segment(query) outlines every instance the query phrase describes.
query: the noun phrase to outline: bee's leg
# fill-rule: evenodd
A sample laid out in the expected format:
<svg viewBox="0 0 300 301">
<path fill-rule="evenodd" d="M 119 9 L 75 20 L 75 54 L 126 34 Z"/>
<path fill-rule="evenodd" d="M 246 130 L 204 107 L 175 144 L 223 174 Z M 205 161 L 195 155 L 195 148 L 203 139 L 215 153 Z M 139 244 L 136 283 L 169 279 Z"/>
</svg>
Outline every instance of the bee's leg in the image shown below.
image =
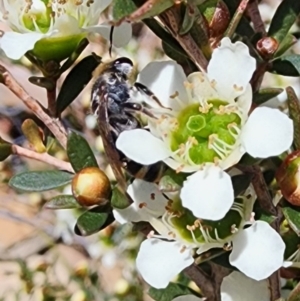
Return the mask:
<svg viewBox="0 0 300 301">
<path fill-rule="evenodd" d="M 134 86 L 138 91 L 143 93 L 150 97 L 153 100 L 157 103 L 160 107 L 168 109 L 168 108 L 162 105 L 162 104 L 155 94 L 148 88 L 144 85 L 138 82 L 137 81 L 134 85 Z"/>
<path fill-rule="evenodd" d="M 152 118 L 157 119 L 157 117 L 149 110 L 144 107 L 141 104 L 137 103 L 127 102 L 122 105 L 122 107 L 126 110 L 130 112 L 135 111 L 136 111 L 140 112 Z"/>
</svg>

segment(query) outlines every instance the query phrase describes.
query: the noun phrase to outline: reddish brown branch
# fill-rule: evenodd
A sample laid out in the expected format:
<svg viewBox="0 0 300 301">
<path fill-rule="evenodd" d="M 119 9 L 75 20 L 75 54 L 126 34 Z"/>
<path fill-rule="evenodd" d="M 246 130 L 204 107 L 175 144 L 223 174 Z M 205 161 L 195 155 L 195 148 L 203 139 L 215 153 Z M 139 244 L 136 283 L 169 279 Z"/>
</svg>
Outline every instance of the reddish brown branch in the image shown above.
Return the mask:
<svg viewBox="0 0 300 301">
<path fill-rule="evenodd" d="M 12 145 L 12 150 L 13 154 L 32 159 L 42 162 L 46 163 L 62 170 L 64 170 L 70 172 L 74 172 L 74 171 L 70 163 L 56 158 L 52 156 L 47 153 L 38 153 L 34 151 L 21 147 L 17 145 Z"/>
<path fill-rule="evenodd" d="M 39 102 L 28 94 L 24 89 L 7 70 L 4 66 L 0 65 L 0 81 L 6 86 L 19 98 L 20 98 L 27 107 L 46 125 L 63 147 L 66 148 L 67 140 L 67 134 L 65 129 L 59 120 L 51 118 L 43 109 Z"/>
<path fill-rule="evenodd" d="M 249 2 L 249 3 L 246 10 L 247 13 L 250 17 L 254 27 L 255 31 L 262 34 L 262 36 L 266 36 L 266 31 L 265 26 L 262 19 L 258 8 L 258 4 L 257 0 L 253 0 Z"/>
<path fill-rule="evenodd" d="M 170 32 L 173 36 L 179 43 L 200 70 L 206 70 L 207 64 L 208 64 L 207 60 L 197 44 L 194 40 L 190 34 L 179 35 L 179 25 L 181 22 L 179 14 L 175 6 L 163 12 L 160 16 L 159 16 L 163 24 L 168 28 Z"/>
</svg>

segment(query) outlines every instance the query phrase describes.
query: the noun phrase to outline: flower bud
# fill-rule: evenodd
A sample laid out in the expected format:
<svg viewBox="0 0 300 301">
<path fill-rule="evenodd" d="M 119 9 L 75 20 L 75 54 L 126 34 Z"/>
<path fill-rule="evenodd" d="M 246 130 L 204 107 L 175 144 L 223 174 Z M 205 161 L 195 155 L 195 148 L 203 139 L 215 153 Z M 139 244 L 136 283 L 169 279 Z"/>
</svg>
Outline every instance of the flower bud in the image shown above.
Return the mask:
<svg viewBox="0 0 300 301">
<path fill-rule="evenodd" d="M 296 151 L 287 156 L 287 157 L 276 172 L 276 179 L 283 195 L 287 201 L 296 206 L 300 206 L 300 151 Z"/>
<path fill-rule="evenodd" d="M 110 182 L 108 178 L 104 172 L 97 167 L 88 167 L 83 169 L 78 173 L 75 176 L 72 181 L 72 191 L 73 195 L 79 204 L 83 206 L 90 206 L 102 204 L 110 198 L 111 190 Z"/>
<path fill-rule="evenodd" d="M 277 40 L 275 38 L 271 37 L 264 37 L 257 42 L 256 47 L 256 48 L 260 54 L 264 59 L 269 59 L 273 57 L 273 55 L 277 50 L 279 46 L 279 44 Z"/>
</svg>

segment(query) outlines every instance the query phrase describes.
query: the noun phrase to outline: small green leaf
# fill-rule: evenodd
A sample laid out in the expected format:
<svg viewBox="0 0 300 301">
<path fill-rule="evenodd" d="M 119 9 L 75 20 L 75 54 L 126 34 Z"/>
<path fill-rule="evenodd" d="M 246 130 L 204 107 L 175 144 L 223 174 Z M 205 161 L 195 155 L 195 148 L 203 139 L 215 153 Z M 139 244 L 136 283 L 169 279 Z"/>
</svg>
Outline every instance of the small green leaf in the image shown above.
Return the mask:
<svg viewBox="0 0 300 301">
<path fill-rule="evenodd" d="M 288 34 L 289 31 L 292 26 L 295 22 L 300 12 L 300 1 L 290 0 L 283 0 L 277 9 L 270 25 L 269 31 L 268 32 L 268 36 L 274 37 L 280 44 Z"/>
<path fill-rule="evenodd" d="M 189 32 L 193 25 L 195 21 L 196 12 L 192 10 L 192 8 L 187 4 L 186 8 L 185 9 L 185 13 L 183 19 L 182 24 L 180 28 L 179 34 L 182 35 L 186 34 Z"/>
<path fill-rule="evenodd" d="M 264 88 L 254 93 L 253 98 L 253 102 L 258 105 L 262 104 L 271 99 L 277 96 L 284 91 L 282 88 Z"/>
<path fill-rule="evenodd" d="M 248 188 L 251 182 L 252 177 L 248 174 L 241 174 L 243 175 L 238 175 L 234 176 L 231 178 L 235 197 L 239 196 L 242 193 Z"/>
<path fill-rule="evenodd" d="M 4 140 L 0 137 L 0 162 L 3 161 L 12 154 L 12 145 L 8 142 Z"/>
<path fill-rule="evenodd" d="M 156 289 L 152 287 L 150 288 L 148 292 L 149 296 L 155 300 L 156 301 L 171 301 L 175 298 L 179 296 L 186 295 L 191 295 L 195 293 L 192 290 L 186 286 L 176 283 L 170 283 L 166 288 L 162 289 Z"/>
<path fill-rule="evenodd" d="M 300 209 L 292 206 L 288 204 L 286 206 L 282 208 L 282 211 L 288 223 L 293 231 L 299 236 L 300 236 Z"/>
<path fill-rule="evenodd" d="M 130 204 L 130 200 L 128 200 L 127 196 L 122 193 L 118 187 L 119 186 L 115 186 L 112 191 L 111 204 L 112 207 L 115 208 L 119 209 L 123 209 L 127 208 Z"/>
<path fill-rule="evenodd" d="M 39 192 L 54 189 L 65 185 L 71 182 L 74 175 L 70 173 L 62 171 L 56 170 L 52 170 L 50 171 L 41 171 L 25 172 L 14 176 L 10 179 L 9 184 L 13 188 L 24 191 L 34 191 Z"/>
<path fill-rule="evenodd" d="M 133 0 L 133 1 L 137 7 L 139 7 L 134 13 L 134 18 L 131 18 L 131 21 L 136 21 L 156 16 L 163 12 L 174 5 L 174 0 L 146 0 L 148 1 L 141 0 Z M 148 6 L 146 3 L 148 2 Z"/>
<path fill-rule="evenodd" d="M 273 61 L 271 67 L 269 71 L 273 73 L 282 75 L 287 76 L 293 76 L 298 77 L 300 74 L 300 55 L 294 54 L 289 55 L 283 56 Z"/>
<path fill-rule="evenodd" d="M 65 110 L 67 106 L 71 104 L 80 93 L 90 80 L 91 80 L 93 72 L 100 63 L 101 58 L 94 55 L 90 55 L 81 60 L 69 73 L 65 79 L 63 83 L 57 98 L 57 113 L 59 114 Z"/>
<path fill-rule="evenodd" d="M 288 102 L 289 112 L 290 117 L 293 121 L 294 131 L 294 138 L 293 142 L 296 149 L 300 151 L 300 103 L 294 90 L 292 87 L 287 87 L 286 90 L 288 98 Z"/>
<path fill-rule="evenodd" d="M 109 211 L 107 207 L 104 208 L 99 206 L 83 213 L 78 219 L 74 230 L 77 235 L 86 236 L 93 234 L 98 232 L 106 227 L 114 221 L 114 217 L 111 211 Z"/>
<path fill-rule="evenodd" d="M 129 15 L 134 12 L 137 8 L 135 4 L 134 4 L 132 0 L 113 0 L 112 7 L 113 5 L 112 16 L 113 14 L 113 19 L 117 21 Z"/>
<path fill-rule="evenodd" d="M 87 167 L 98 167 L 98 165 L 95 157 L 88 143 L 83 137 L 78 134 L 74 132 L 71 132 L 68 137 L 67 146 L 67 153 L 71 164 L 75 171 L 77 172 Z"/>
<path fill-rule="evenodd" d="M 44 208 L 49 209 L 66 209 L 81 208 L 81 207 L 76 200 L 72 195 L 59 195 L 49 200 L 44 206 Z"/>
<path fill-rule="evenodd" d="M 284 254 L 284 259 L 286 259 L 287 260 L 290 256 L 294 254 L 296 250 L 297 250 L 300 243 L 300 239 L 298 235 L 292 230 L 288 228 L 289 229 L 285 232 L 281 234 L 281 236 L 286 246 Z"/>
<path fill-rule="evenodd" d="M 294 35 L 290 34 L 287 34 L 287 35 L 283 40 L 279 46 L 275 54 L 274 53 L 274 58 L 280 57 L 281 56 L 293 45 L 297 42 L 297 40 Z"/>
</svg>

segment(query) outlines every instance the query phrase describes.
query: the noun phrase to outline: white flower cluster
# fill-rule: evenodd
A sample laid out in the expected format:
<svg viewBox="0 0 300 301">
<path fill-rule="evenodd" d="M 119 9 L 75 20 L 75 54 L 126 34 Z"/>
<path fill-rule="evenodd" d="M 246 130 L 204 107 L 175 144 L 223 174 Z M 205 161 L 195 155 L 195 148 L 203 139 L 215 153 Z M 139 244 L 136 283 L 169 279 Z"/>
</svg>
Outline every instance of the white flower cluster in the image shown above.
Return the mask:
<svg viewBox="0 0 300 301">
<path fill-rule="evenodd" d="M 13 32 L 5 32 L 0 39 L 0 47 L 10 59 L 19 59 L 28 51 L 33 49 L 38 41 L 49 38 L 68 38 L 68 45 L 74 41 L 80 40 L 84 37 L 92 37 L 93 34 L 99 34 L 105 38 L 109 39 L 111 25 L 107 24 L 98 25 L 99 17 L 102 12 L 111 4 L 112 0 L 99 0 L 95 1 L 87 0 L 80 1 L 72 0 L 51 0 L 47 1 L 39 0 L 0 0 L 0 21 L 3 21 L 10 26 Z M 113 42 L 116 47 L 121 47 L 128 43 L 131 37 L 131 25 L 127 23 L 123 24 L 115 28 Z M 60 44 L 64 41 L 60 40 L 49 41 L 52 43 Z"/>
<path fill-rule="evenodd" d="M 177 172 L 190 173 L 179 192 L 175 194 L 162 194 L 156 185 L 139 180 L 135 180 L 127 191 L 135 202 L 129 208 L 114 211 L 115 219 L 122 223 L 129 222 L 148 221 L 155 230 L 142 244 L 137 259 L 137 267 L 143 278 L 153 287 L 165 288 L 174 276 L 194 262 L 194 251 L 200 254 L 212 248 L 229 248 L 231 252 L 229 258 L 230 263 L 246 275 L 257 281 L 265 279 L 282 266 L 285 245 L 279 234 L 266 222 L 253 220 L 252 210 L 256 195 L 250 186 L 243 196 L 235 198 L 231 178 L 226 170 L 239 162 L 242 156 L 247 153 L 256 158 L 265 158 L 279 155 L 290 148 L 293 138 L 293 121 L 278 109 L 252 106 L 252 90 L 249 82 L 256 68 L 255 58 L 251 57 L 247 46 L 241 42 L 232 43 L 229 38 L 223 38 L 219 47 L 214 50 L 206 72 L 195 72 L 186 77 L 181 67 L 173 61 L 152 62 L 141 71 L 138 81 L 150 88 L 160 101 L 162 106 L 149 99 L 142 99 L 153 108 L 153 113 L 158 118 L 149 120 L 147 129 L 138 129 L 122 132 L 117 141 L 117 148 L 129 158 L 139 163 L 147 165 L 162 161 Z"/>
</svg>

